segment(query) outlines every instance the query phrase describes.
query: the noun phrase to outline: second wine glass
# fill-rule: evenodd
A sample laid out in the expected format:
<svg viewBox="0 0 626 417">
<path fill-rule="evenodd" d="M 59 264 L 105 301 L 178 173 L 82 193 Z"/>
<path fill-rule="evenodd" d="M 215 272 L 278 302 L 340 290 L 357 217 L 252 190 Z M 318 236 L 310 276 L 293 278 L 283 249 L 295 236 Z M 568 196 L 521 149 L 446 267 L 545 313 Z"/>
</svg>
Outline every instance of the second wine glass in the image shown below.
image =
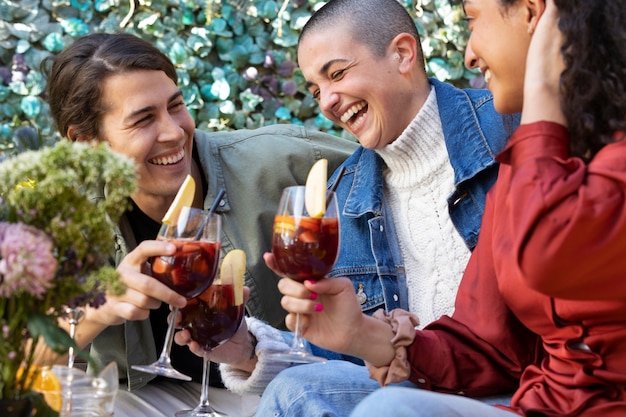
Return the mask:
<svg viewBox="0 0 626 417">
<path fill-rule="evenodd" d="M 302 282 L 306 280 L 312 280 L 316 281 L 324 277 L 331 269 L 337 258 L 340 238 L 338 208 L 335 192 L 328 191 L 326 201 L 326 209 L 322 217 L 311 217 L 306 209 L 305 200 L 305 186 L 293 186 L 287 188 L 283 191 L 274 223 L 272 246 L 272 252 L 275 258 L 276 265 L 283 276 Z M 325 358 L 312 355 L 304 349 L 304 341 L 301 337 L 299 325 L 299 315 L 297 315 L 294 336 L 289 350 L 285 352 L 272 352 L 267 355 L 277 361 L 297 363 L 325 362 Z"/>
<path fill-rule="evenodd" d="M 229 417 L 213 409 L 209 402 L 208 396 L 210 365 L 210 352 L 217 347 L 229 340 L 237 331 L 242 321 L 244 314 L 244 303 L 237 304 L 235 300 L 235 289 L 233 284 L 225 284 L 217 279 L 203 294 L 189 301 L 187 305 L 181 310 L 181 327 L 190 331 L 191 339 L 197 342 L 204 349 L 203 362 L 203 368 L 202 387 L 200 403 L 192 410 L 185 410 L 175 413 L 176 417 Z"/>
<path fill-rule="evenodd" d="M 151 261 L 151 275 L 175 291 L 189 299 L 196 297 L 206 290 L 212 283 L 215 277 L 219 261 L 221 242 L 221 216 L 217 214 L 190 207 L 182 207 L 179 216 L 168 224 L 162 224 L 157 240 L 171 241 L 176 247 L 175 255 L 155 257 Z M 159 359 L 150 365 L 133 365 L 131 369 L 187 381 L 192 378 L 177 371 L 171 364 L 170 352 L 176 324 L 172 320 L 168 326 L 163 347 Z M 173 317 L 176 317 L 177 309 L 173 308 Z"/>
</svg>

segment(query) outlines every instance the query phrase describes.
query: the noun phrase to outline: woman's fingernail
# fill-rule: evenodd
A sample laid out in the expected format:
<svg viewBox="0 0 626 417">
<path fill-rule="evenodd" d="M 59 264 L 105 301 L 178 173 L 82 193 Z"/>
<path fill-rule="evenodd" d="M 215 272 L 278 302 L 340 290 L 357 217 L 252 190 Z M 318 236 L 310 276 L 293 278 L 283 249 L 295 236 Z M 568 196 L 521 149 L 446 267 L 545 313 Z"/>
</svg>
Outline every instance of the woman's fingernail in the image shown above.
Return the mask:
<svg viewBox="0 0 626 417">
<path fill-rule="evenodd" d="M 309 285 L 313 285 L 317 283 L 315 282 L 317 281 L 309 280 L 304 281 Z"/>
<path fill-rule="evenodd" d="M 315 310 L 316 312 L 320 312 L 324 310 L 324 306 L 321 304 L 316 304 L 315 306 Z"/>
<path fill-rule="evenodd" d="M 313 292 L 311 292 L 310 295 L 310 299 L 312 300 L 316 300 L 318 298 L 318 294 Z"/>
</svg>

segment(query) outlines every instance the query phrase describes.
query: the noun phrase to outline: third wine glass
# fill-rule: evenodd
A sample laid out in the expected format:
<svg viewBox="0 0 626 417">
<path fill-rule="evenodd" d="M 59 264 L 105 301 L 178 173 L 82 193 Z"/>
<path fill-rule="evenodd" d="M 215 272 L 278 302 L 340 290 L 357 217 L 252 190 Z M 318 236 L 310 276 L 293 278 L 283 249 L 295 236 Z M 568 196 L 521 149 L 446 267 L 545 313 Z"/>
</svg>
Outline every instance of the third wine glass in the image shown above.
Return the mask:
<svg viewBox="0 0 626 417">
<path fill-rule="evenodd" d="M 282 275 L 301 282 L 308 280 L 318 280 L 324 277 L 331 269 L 337 258 L 340 238 L 338 208 L 335 192 L 328 191 L 326 201 L 326 209 L 322 217 L 311 217 L 307 211 L 305 203 L 305 186 L 288 187 L 283 191 L 274 223 L 272 249 L 277 266 Z M 274 352 L 267 355 L 276 361 L 299 363 L 324 362 L 326 359 L 309 354 L 304 348 L 304 342 L 300 335 L 299 318 L 297 314 L 294 335 L 289 351 L 283 352 Z"/>
</svg>

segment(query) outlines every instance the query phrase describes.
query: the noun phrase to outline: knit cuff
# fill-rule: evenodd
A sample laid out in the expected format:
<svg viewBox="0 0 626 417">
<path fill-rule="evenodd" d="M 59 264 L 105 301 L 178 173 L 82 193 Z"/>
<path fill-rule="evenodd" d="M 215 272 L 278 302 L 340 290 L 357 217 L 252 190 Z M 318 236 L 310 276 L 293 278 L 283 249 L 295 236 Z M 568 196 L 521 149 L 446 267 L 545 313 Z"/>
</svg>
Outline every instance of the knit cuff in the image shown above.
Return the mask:
<svg viewBox="0 0 626 417">
<path fill-rule="evenodd" d="M 257 340 L 255 351 L 258 360 L 253 372 L 251 373 L 236 368 L 228 364 L 220 364 L 220 370 L 222 379 L 226 387 L 233 392 L 240 395 L 249 394 L 262 394 L 266 387 L 279 372 L 291 365 L 288 364 L 266 359 L 264 352 L 271 351 L 275 351 L 288 350 L 289 348 L 283 337 L 281 332 L 262 321 L 248 316 L 246 320 L 249 331 L 254 335 Z"/>
<path fill-rule="evenodd" d="M 416 331 L 416 327 L 419 323 L 417 316 L 402 309 L 394 309 L 390 313 L 386 313 L 383 309 L 379 309 L 373 315 L 374 318 L 387 322 L 392 328 L 394 336 L 391 340 L 391 344 L 396 350 L 395 356 L 389 365 L 377 367 L 366 362 L 371 378 L 377 381 L 382 386 L 393 383 L 401 382 L 409 378 L 411 369 L 408 360 L 406 347 L 412 344 L 415 338 Z"/>
</svg>

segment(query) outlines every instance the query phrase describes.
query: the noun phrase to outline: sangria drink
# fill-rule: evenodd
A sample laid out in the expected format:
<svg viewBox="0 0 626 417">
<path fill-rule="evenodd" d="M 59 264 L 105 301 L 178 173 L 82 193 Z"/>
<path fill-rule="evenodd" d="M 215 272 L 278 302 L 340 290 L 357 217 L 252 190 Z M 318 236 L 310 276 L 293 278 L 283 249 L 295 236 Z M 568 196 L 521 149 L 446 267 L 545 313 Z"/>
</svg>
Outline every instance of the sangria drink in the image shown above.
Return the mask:
<svg viewBox="0 0 626 417">
<path fill-rule="evenodd" d="M 301 282 L 308 280 L 320 280 L 330 271 L 337 258 L 340 240 L 340 226 L 338 206 L 336 195 L 334 191 L 326 192 L 325 186 L 322 191 L 325 198 L 321 207 L 316 205 L 311 209 L 311 204 L 306 204 L 307 186 L 292 186 L 284 189 L 275 218 L 274 223 L 272 242 L 272 251 L 279 275 Z M 300 363 L 325 362 L 326 358 L 309 354 L 304 347 L 304 341 L 301 336 L 299 323 L 300 315 L 297 313 L 293 340 L 288 351 L 267 353 L 268 357 L 280 362 Z M 311 215 L 310 210 L 315 210 L 316 214 Z"/>
<path fill-rule="evenodd" d="M 223 285 L 218 280 L 199 296 L 190 300 L 181 311 L 181 327 L 189 330 L 192 339 L 202 346 L 206 351 L 210 351 L 230 339 L 237 331 L 244 315 L 244 304 L 235 305 L 234 296 L 234 284 Z"/>
<path fill-rule="evenodd" d="M 318 280 L 322 278 L 330 271 L 336 260 L 338 252 L 339 236 L 339 222 L 337 218 L 325 218 L 297 217 L 281 215 L 276 215 L 274 223 L 272 249 L 278 267 L 285 276 L 298 281 L 311 280 Z"/>
<path fill-rule="evenodd" d="M 221 238 L 221 217 L 217 214 L 194 208 L 183 206 L 174 218 L 161 226 L 157 240 L 172 242 L 177 248 L 175 255 L 155 257 L 151 259 L 151 275 L 175 291 L 189 299 L 205 291 L 212 283 L 215 277 L 220 256 Z M 175 324 L 173 319 L 168 325 L 164 343 L 160 356 L 155 362 L 145 365 L 131 365 L 132 369 L 144 372 L 182 380 L 190 381 L 191 377 L 176 370 L 171 364 L 170 352 L 175 330 Z M 178 309 L 173 307 L 173 313 L 175 317 Z"/>
<path fill-rule="evenodd" d="M 198 296 L 210 286 L 217 271 L 221 244 L 217 242 L 170 239 L 159 238 L 159 240 L 167 240 L 174 244 L 177 249 L 175 255 L 157 257 L 153 258 L 151 264 L 152 276 L 169 287 L 187 298 L 192 298 Z"/>
<path fill-rule="evenodd" d="M 235 288 L 234 284 L 224 284 L 218 279 L 206 290 L 199 296 L 188 301 L 187 305 L 181 311 L 181 320 L 180 325 L 185 329 L 189 330 L 192 340 L 196 341 L 204 350 L 202 388 L 200 403 L 194 409 L 178 411 L 175 415 L 177 417 L 228 417 L 227 415 L 213 409 L 209 403 L 208 394 L 210 366 L 210 352 L 215 348 L 228 341 L 238 330 L 244 316 L 244 306 L 243 301 L 236 305 Z"/>
</svg>

